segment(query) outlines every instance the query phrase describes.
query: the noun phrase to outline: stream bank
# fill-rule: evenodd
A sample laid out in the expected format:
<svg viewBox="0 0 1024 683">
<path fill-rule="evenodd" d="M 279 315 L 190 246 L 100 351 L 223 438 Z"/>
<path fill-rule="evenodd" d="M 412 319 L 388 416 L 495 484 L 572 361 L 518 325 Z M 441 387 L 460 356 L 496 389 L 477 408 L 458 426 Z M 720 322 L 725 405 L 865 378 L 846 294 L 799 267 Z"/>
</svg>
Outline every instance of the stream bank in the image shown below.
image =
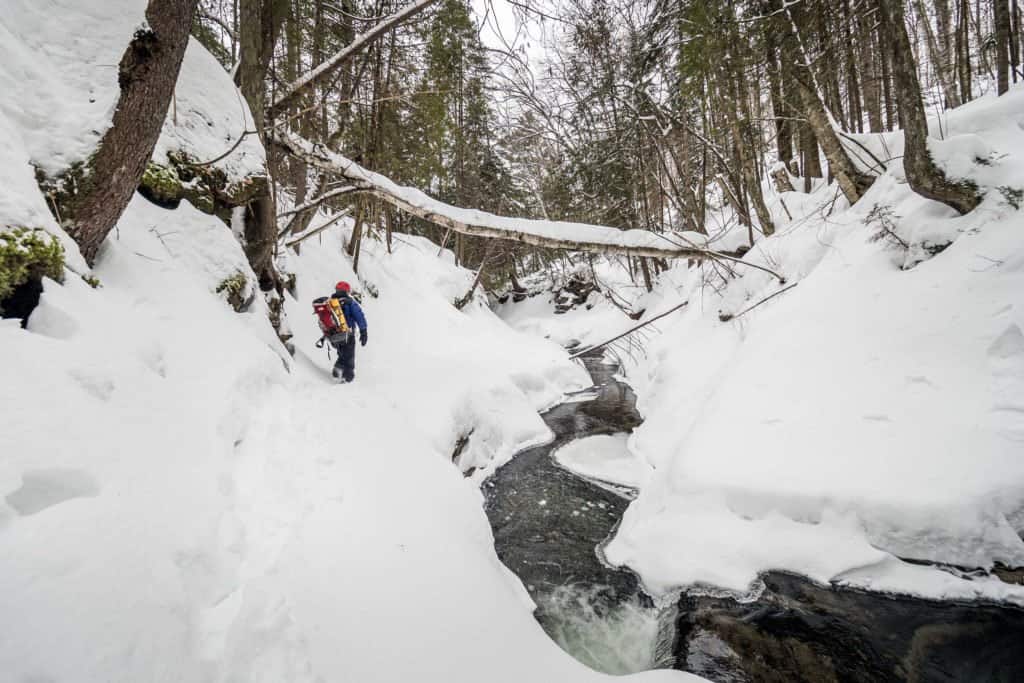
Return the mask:
<svg viewBox="0 0 1024 683">
<path fill-rule="evenodd" d="M 1024 610 L 1006 605 L 941 602 L 815 584 L 804 577 L 770 571 L 761 577 L 765 587 L 753 601 L 684 593 L 673 603 L 656 605 L 631 571 L 604 564 L 600 548 L 613 534 L 630 500 L 631 492 L 584 479 L 558 465 L 551 454 L 573 440 L 596 435 L 630 432 L 642 423 L 631 389 L 613 378 L 618 367 L 603 363 L 600 354 L 582 357 L 595 385 L 542 415 L 556 437 L 552 442 L 522 451 L 484 483 L 485 508 L 492 527 L 498 556 L 522 581 L 538 606 L 535 615 L 546 632 L 575 658 L 602 672 L 621 674 L 657 668 L 678 668 L 720 683 L 929 681 L 1024 681 Z"/>
</svg>

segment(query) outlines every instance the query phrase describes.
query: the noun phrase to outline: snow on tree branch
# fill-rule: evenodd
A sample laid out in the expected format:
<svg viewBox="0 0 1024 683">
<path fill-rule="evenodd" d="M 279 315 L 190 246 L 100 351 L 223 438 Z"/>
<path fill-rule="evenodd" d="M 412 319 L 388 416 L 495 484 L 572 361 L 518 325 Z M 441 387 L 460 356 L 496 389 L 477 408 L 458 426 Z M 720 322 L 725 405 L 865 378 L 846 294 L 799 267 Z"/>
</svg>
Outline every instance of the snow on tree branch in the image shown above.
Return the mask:
<svg viewBox="0 0 1024 683">
<path fill-rule="evenodd" d="M 663 258 L 718 258 L 723 257 L 707 248 L 705 236 L 695 232 L 679 232 L 660 234 L 644 230 L 625 230 L 589 224 L 507 217 L 476 210 L 453 206 L 434 199 L 417 189 L 398 185 L 387 177 L 368 170 L 344 156 L 287 131 L 276 129 L 271 132 L 272 139 L 290 153 L 323 170 L 341 175 L 361 191 L 373 195 L 410 214 L 462 234 L 515 241 L 540 247 Z"/>
</svg>

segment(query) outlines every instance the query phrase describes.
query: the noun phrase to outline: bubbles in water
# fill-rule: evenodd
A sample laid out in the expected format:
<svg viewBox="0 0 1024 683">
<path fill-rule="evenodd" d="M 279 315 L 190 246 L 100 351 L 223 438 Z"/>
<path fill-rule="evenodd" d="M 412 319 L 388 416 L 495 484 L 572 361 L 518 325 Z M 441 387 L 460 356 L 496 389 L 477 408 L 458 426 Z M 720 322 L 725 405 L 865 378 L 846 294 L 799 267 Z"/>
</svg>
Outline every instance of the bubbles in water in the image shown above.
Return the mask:
<svg viewBox="0 0 1024 683">
<path fill-rule="evenodd" d="M 547 633 L 567 652 L 591 668 L 604 673 L 620 675 L 662 668 L 671 668 L 674 663 L 672 652 L 675 616 L 675 606 L 664 608 L 643 605 L 634 597 L 622 602 L 615 601 L 607 587 L 560 586 L 550 593 L 540 593 L 533 596 L 538 606 L 537 616 Z"/>
</svg>

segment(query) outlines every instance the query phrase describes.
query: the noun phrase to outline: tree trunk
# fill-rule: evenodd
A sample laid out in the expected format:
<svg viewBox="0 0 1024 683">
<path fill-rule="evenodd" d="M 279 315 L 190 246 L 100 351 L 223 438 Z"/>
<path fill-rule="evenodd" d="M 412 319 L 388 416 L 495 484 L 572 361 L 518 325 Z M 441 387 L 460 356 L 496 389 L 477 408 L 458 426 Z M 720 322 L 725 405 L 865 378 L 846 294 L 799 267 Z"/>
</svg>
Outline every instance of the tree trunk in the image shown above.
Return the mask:
<svg viewBox="0 0 1024 683">
<path fill-rule="evenodd" d="M 1011 9 L 1010 56 L 1010 65 L 1013 82 L 1017 83 L 1019 73 L 1021 64 L 1021 30 L 1020 26 L 1021 16 L 1018 0 L 1012 0 Z"/>
<path fill-rule="evenodd" d="M 647 292 L 653 291 L 653 283 L 650 269 L 647 258 L 640 257 L 640 262 L 644 285 Z"/>
<path fill-rule="evenodd" d="M 787 93 L 783 90 L 789 86 L 785 76 L 789 66 L 779 64 L 778 55 L 774 30 L 769 26 L 765 33 L 765 51 L 766 67 L 769 83 L 769 88 L 776 132 L 776 142 L 778 153 L 778 159 L 788 167 L 793 157 L 792 130 L 792 123 L 785 99 Z"/>
<path fill-rule="evenodd" d="M 699 245 L 682 242 L 677 238 L 693 239 L 689 236 L 673 235 L 658 236 L 644 231 L 624 231 L 594 225 L 562 223 L 505 217 L 446 205 L 410 188 L 398 186 L 390 180 L 366 170 L 350 159 L 282 131 L 277 131 L 273 139 L 289 153 L 302 156 L 312 165 L 347 179 L 360 191 L 374 196 L 409 214 L 460 234 L 508 240 L 539 247 L 667 258 L 718 258 L 717 254 Z M 569 231 L 569 235 L 558 235 L 559 231 Z"/>
<path fill-rule="evenodd" d="M 898 94 L 902 121 L 904 126 L 905 146 L 903 165 L 910 186 L 917 193 L 950 206 L 961 214 L 966 214 L 975 208 L 980 201 L 976 187 L 971 183 L 950 181 L 935 164 L 928 149 L 928 133 L 927 122 L 909 38 L 906 30 L 902 0 L 877 0 L 880 11 L 882 29 L 892 50 L 892 60 L 895 89 Z"/>
<path fill-rule="evenodd" d="M 301 68 L 302 39 L 301 10 L 301 0 L 290 0 L 288 8 L 285 33 L 286 45 L 285 75 L 290 80 L 296 78 Z M 290 158 L 287 164 L 295 202 L 302 202 L 316 195 L 307 195 L 308 187 L 307 176 L 308 172 L 307 165 L 300 159 Z M 308 137 L 311 133 L 309 122 L 310 115 L 302 113 L 302 102 L 296 101 L 292 113 L 295 118 L 291 122 L 292 129 Z"/>
<path fill-rule="evenodd" d="M 842 6 L 843 12 L 843 32 L 844 54 L 846 73 L 846 87 L 849 104 L 849 116 L 852 132 L 863 133 L 863 114 L 861 102 L 861 95 L 860 80 L 857 67 L 857 58 L 854 49 L 854 40 L 852 29 L 855 25 L 848 0 L 843 0 Z"/>
<path fill-rule="evenodd" d="M 771 173 L 777 192 L 781 193 L 786 192 L 791 192 L 795 191 L 789 176 L 788 169 L 783 164 L 779 164 L 774 167 Z"/>
<path fill-rule="evenodd" d="M 751 226 L 751 221 L 747 207 L 743 204 L 723 172 L 715 176 L 715 181 L 719 188 L 728 205 L 732 207 L 734 212 L 742 225 L 749 227 Z"/>
<path fill-rule="evenodd" d="M 962 104 L 972 100 L 972 74 L 969 45 L 969 5 L 968 0 L 960 0 L 957 5 L 957 25 L 955 34 L 956 63 L 960 86 L 960 97 Z"/>
<path fill-rule="evenodd" d="M 798 90 L 807 122 L 829 162 L 829 172 L 835 176 L 844 195 L 851 204 L 855 203 L 873 182 L 874 178 L 869 174 L 859 171 L 843 147 L 819 94 L 812 72 L 808 65 L 811 57 L 805 50 L 801 50 L 795 28 L 796 24 L 790 7 L 784 16 L 780 13 L 778 22 L 785 56 L 793 65 L 794 81 Z"/>
<path fill-rule="evenodd" d="M 954 108 L 960 105 L 958 94 L 952 81 L 952 75 L 947 72 L 946 65 L 938 38 L 932 28 L 923 0 L 915 0 L 915 7 L 923 30 L 925 34 L 928 52 L 945 99 L 945 108 Z"/>
<path fill-rule="evenodd" d="M 279 289 L 280 279 L 273 264 L 277 236 L 274 230 L 266 231 L 266 225 L 276 226 L 275 206 L 269 189 L 250 202 L 246 208 L 245 219 L 245 241 L 244 250 L 248 260 L 258 278 L 260 289 L 264 292 Z"/>
<path fill-rule="evenodd" d="M 891 42 L 886 32 L 879 30 L 878 35 L 879 61 L 880 69 L 879 74 L 885 117 L 885 130 L 891 131 L 895 129 L 897 124 L 897 114 L 892 87 L 891 63 L 890 56 L 892 49 Z"/>
<path fill-rule="evenodd" d="M 272 4 L 276 0 L 240 0 L 239 11 L 239 62 L 235 74 L 235 80 L 248 104 L 257 129 L 262 137 L 264 126 L 265 80 L 273 51 L 273 41 L 269 50 L 265 50 L 265 44 L 276 36 L 276 31 Z"/>
<path fill-rule="evenodd" d="M 68 233 L 78 244 L 84 258 L 91 264 L 104 240 L 126 208 L 138 186 L 162 129 L 188 42 L 193 16 L 198 0 L 150 0 L 146 13 L 147 27 L 137 31 L 119 63 L 118 76 L 120 94 L 111 125 L 100 141 L 97 151 L 87 164 L 86 176 L 67 200 L 62 200 L 61 215 Z"/>
<path fill-rule="evenodd" d="M 348 245 L 346 247 L 346 252 L 350 257 L 355 254 L 356 246 L 361 236 L 363 223 L 366 217 L 368 210 L 366 199 L 362 199 L 357 200 L 355 217 L 352 231 Z"/>
<path fill-rule="evenodd" d="M 993 0 L 993 7 L 995 30 L 996 67 L 997 79 L 997 91 L 999 95 L 1005 94 L 1009 87 L 1011 25 L 1010 12 L 1008 0 Z"/>
<path fill-rule="evenodd" d="M 285 0 L 239 0 L 239 64 L 236 70 L 235 80 L 248 104 L 258 132 L 268 150 L 268 157 L 273 151 L 268 144 L 264 122 L 265 83 L 278 33 L 287 15 Z M 269 177 L 264 184 L 264 192 L 253 200 L 246 212 L 246 253 L 263 291 L 280 290 L 280 278 L 274 266 L 273 260 L 277 237 L 276 209 Z"/>
<path fill-rule="evenodd" d="M 858 18 L 860 35 L 859 44 L 860 48 L 861 78 L 864 106 L 866 110 L 870 131 L 875 133 L 880 132 L 884 129 L 882 115 L 880 80 L 878 64 L 877 43 L 877 33 L 875 29 L 873 20 L 861 12 Z"/>
</svg>

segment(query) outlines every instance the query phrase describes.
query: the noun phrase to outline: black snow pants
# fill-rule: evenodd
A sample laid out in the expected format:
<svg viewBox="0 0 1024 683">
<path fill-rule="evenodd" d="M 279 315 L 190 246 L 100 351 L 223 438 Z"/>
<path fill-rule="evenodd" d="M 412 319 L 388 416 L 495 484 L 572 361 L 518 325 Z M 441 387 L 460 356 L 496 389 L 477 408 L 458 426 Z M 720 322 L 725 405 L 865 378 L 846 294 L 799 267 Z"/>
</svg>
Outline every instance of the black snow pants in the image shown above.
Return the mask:
<svg viewBox="0 0 1024 683">
<path fill-rule="evenodd" d="M 352 381 L 354 378 L 355 360 L 356 344 L 356 336 L 354 333 L 349 335 L 348 341 L 340 344 L 335 345 L 337 352 L 337 359 L 334 366 L 333 375 L 336 377 L 340 376 L 346 381 Z"/>
</svg>

